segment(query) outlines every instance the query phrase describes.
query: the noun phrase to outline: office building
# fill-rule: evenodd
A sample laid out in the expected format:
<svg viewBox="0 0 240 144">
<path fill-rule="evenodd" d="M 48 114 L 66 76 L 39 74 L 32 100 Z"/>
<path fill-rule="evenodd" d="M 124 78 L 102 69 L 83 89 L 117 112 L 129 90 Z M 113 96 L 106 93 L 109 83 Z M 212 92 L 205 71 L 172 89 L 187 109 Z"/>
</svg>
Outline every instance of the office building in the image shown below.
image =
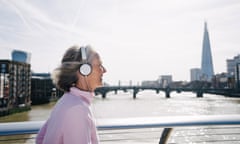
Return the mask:
<svg viewBox="0 0 240 144">
<path fill-rule="evenodd" d="M 238 55 L 233 57 L 233 59 L 228 59 L 226 60 L 227 64 L 227 73 L 230 75 L 235 75 L 236 71 L 236 67 L 237 63 L 240 63 L 240 54 Z"/>
<path fill-rule="evenodd" d="M 165 88 L 169 86 L 172 82 L 173 80 L 172 79 L 172 75 L 161 75 L 158 80 L 158 84 L 159 83 L 161 87 Z"/>
<path fill-rule="evenodd" d="M 30 105 L 31 101 L 30 97 L 31 89 L 31 75 L 30 64 L 7 60 L 0 60 L 0 78 L 1 76 L 0 85 L 0 109 L 8 109 L 15 108 L 23 106 L 27 106 Z"/>
<path fill-rule="evenodd" d="M 210 44 L 209 35 L 207 27 L 207 23 L 205 21 L 204 28 L 204 34 L 202 48 L 202 58 L 201 67 L 202 75 L 201 80 L 206 81 L 211 81 L 212 78 L 214 74 L 213 64 L 212 57 L 211 48 Z"/>
<path fill-rule="evenodd" d="M 19 62 L 28 63 L 29 65 L 30 61 L 30 58 L 31 54 L 24 51 L 18 50 L 13 50 L 12 53 L 12 60 L 15 61 Z"/>
<path fill-rule="evenodd" d="M 240 88 L 240 84 L 239 80 L 240 76 L 240 71 L 239 73 L 240 69 L 240 54 L 237 54 L 239 55 L 233 57 L 233 59 L 228 59 L 226 60 L 227 64 L 227 73 L 232 77 L 234 77 L 236 83 L 236 87 L 239 88 Z"/>
<path fill-rule="evenodd" d="M 193 68 L 190 70 L 191 78 L 190 77 L 191 81 L 197 81 L 201 80 L 202 73 L 200 68 Z"/>
</svg>

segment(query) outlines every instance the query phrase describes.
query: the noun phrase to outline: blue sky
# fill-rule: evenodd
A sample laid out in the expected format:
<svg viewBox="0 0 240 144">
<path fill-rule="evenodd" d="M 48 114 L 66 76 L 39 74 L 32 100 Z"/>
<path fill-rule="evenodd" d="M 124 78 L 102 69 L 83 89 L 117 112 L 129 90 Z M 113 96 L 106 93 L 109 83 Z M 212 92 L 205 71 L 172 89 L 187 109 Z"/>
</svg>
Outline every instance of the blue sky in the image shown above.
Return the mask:
<svg viewBox="0 0 240 144">
<path fill-rule="evenodd" d="M 120 80 L 127 84 L 131 80 L 136 83 L 146 80 L 156 80 L 161 75 L 173 75 L 173 80 L 190 80 L 190 68 L 199 68 L 201 64 L 201 54 L 204 25 L 204 21 L 207 21 L 210 39 L 215 73 L 226 72 L 226 59 L 230 59 L 239 54 L 240 42 L 240 0 L 170 0 L 67 0 L 0 0 L 0 58 L 2 59 L 10 57 L 11 50 L 16 49 L 23 50 L 31 53 L 31 67 L 34 72 L 50 72 L 59 65 L 60 59 L 67 48 L 76 44 L 81 45 L 90 44 L 100 53 L 107 72 L 104 77 L 104 81 L 115 84 Z"/>
</svg>

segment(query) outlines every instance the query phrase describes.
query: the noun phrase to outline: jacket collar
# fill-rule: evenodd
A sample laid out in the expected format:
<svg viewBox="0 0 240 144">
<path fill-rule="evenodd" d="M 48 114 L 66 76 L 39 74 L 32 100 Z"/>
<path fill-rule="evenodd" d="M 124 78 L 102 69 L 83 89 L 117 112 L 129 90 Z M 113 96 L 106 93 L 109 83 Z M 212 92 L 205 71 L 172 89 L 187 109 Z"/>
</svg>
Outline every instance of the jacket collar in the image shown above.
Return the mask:
<svg viewBox="0 0 240 144">
<path fill-rule="evenodd" d="M 92 92 L 84 91 L 79 89 L 75 87 L 71 87 L 70 90 L 70 94 L 77 96 L 80 96 L 83 100 L 89 104 L 90 104 L 94 96 L 94 93 Z"/>
</svg>

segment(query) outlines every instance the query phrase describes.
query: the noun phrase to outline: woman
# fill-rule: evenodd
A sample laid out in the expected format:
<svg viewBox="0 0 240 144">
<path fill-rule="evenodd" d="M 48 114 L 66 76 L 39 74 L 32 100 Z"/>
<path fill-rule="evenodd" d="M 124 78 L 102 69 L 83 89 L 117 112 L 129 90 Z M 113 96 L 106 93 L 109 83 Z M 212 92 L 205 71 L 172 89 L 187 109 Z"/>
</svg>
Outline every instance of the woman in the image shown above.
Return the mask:
<svg viewBox="0 0 240 144">
<path fill-rule="evenodd" d="M 94 90 L 98 87 L 102 86 L 102 77 L 106 70 L 102 65 L 102 63 L 99 54 L 93 50 L 90 46 L 80 48 L 75 45 L 67 50 L 63 57 L 61 62 L 61 66 L 54 70 L 52 76 L 53 82 L 57 88 L 64 91 L 64 95 L 59 99 L 57 103 L 53 109 L 50 117 L 43 126 L 40 130 L 37 136 L 36 141 L 37 144 L 99 144 L 95 123 L 92 115 L 90 107 L 91 101 L 94 96 Z"/>
</svg>

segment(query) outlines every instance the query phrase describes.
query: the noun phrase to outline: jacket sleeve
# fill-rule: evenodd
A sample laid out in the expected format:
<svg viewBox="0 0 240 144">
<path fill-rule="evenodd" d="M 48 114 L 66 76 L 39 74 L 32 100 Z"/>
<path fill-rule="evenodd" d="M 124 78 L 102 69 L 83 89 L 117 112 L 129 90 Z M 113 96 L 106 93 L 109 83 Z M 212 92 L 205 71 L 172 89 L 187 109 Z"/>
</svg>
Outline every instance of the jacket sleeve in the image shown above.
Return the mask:
<svg viewBox="0 0 240 144">
<path fill-rule="evenodd" d="M 39 131 L 36 138 L 36 144 L 42 144 L 44 139 L 45 134 L 47 129 L 48 122 L 47 120 Z"/>
<path fill-rule="evenodd" d="M 63 132 L 63 138 L 64 144 L 92 144 L 91 136 L 92 134 L 92 123 L 91 118 L 87 109 L 87 108 L 81 106 L 77 106 L 75 107 L 70 109 L 66 114 L 63 125 L 64 125 Z"/>
</svg>

